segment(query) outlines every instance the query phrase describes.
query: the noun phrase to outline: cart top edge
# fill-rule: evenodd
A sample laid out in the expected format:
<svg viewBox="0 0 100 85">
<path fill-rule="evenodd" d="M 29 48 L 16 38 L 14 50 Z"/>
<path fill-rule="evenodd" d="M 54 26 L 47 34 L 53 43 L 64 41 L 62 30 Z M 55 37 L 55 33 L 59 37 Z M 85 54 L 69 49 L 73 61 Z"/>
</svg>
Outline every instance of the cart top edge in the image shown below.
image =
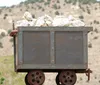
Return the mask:
<svg viewBox="0 0 100 85">
<path fill-rule="evenodd" d="M 84 27 L 86 26 L 82 27 L 72 27 L 60 26 L 52 27 L 54 26 L 44 27 L 40 27 L 36 26 L 38 27 L 34 26 L 21 26 L 17 28 L 19 29 L 17 30 L 22 31 L 92 31 L 93 29 L 93 27 Z"/>
</svg>

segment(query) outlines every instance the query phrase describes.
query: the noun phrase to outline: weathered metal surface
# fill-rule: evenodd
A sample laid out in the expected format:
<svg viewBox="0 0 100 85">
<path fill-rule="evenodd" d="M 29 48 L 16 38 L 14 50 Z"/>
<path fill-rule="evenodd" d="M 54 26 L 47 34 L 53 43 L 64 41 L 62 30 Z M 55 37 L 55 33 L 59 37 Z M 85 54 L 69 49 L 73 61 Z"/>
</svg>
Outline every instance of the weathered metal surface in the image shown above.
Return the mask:
<svg viewBox="0 0 100 85">
<path fill-rule="evenodd" d="M 84 64 L 85 64 L 87 68 L 86 69 L 88 68 L 88 35 L 86 34 L 88 34 L 85 30 L 83 33 L 83 52 Z"/>
<path fill-rule="evenodd" d="M 45 80 L 45 76 L 43 72 L 38 70 L 34 70 L 34 71 L 29 72 L 27 76 L 26 80 L 29 84 L 30 85 L 42 85 L 43 84 Z"/>
<path fill-rule="evenodd" d="M 24 64 L 50 64 L 50 36 L 49 32 L 25 32 L 27 31 L 23 32 L 23 40 L 22 38 L 23 42 L 22 40 L 23 46 L 23 53 L 22 51 L 23 56 L 23 60 Z"/>
<path fill-rule="evenodd" d="M 51 56 L 50 54 L 51 58 L 51 64 L 55 64 L 55 46 L 54 39 L 55 37 L 53 36 L 55 36 L 53 31 L 51 31 L 50 34 L 51 38 L 50 36 L 50 44 L 51 42 L 50 47 L 51 51 L 50 52 Z"/>
<path fill-rule="evenodd" d="M 18 40 L 17 38 L 18 48 L 17 46 L 18 50 L 17 53 L 18 51 L 17 55 L 18 53 L 18 58 L 16 59 L 18 59 L 17 63 L 19 64 L 17 65 L 22 65 L 23 63 L 23 51 L 22 53 L 23 49 L 23 42 L 22 44 L 23 38 L 23 32 L 22 31 L 18 32 L 18 38 L 17 36 Z"/>
<path fill-rule="evenodd" d="M 66 26 L 62 27 L 34 27 L 28 26 L 30 27 L 19 27 L 18 30 L 23 31 L 92 31 L 92 27 L 64 27 Z"/>
<path fill-rule="evenodd" d="M 88 57 L 87 56 L 83 56 L 83 48 L 84 50 L 83 41 L 83 32 L 78 32 L 80 31 L 76 32 L 56 32 L 55 37 L 56 41 L 55 39 L 56 43 L 55 42 L 56 46 L 55 47 L 56 49 L 55 53 L 56 51 L 56 64 L 59 65 L 63 64 L 64 66 L 64 64 L 69 65 L 74 64 L 72 65 L 77 64 L 81 65 L 86 63 L 83 62 L 85 62 L 84 57 Z"/>
<path fill-rule="evenodd" d="M 61 83 L 61 85 L 74 85 L 75 84 L 77 79 L 76 74 L 74 71 L 62 71 L 59 75 L 59 80 Z"/>
<path fill-rule="evenodd" d="M 19 28 L 18 29 L 18 43 L 17 47 L 18 49 L 18 53 L 17 51 L 18 56 L 16 56 L 18 59 L 18 64 L 16 70 L 23 69 L 87 69 L 88 64 L 87 45 L 88 41 L 87 40 L 87 35 L 88 31 L 90 31 L 93 29 L 90 27 L 21 27 Z"/>
<path fill-rule="evenodd" d="M 85 69 L 87 65 L 83 64 L 79 64 L 81 65 L 77 64 L 73 65 L 73 64 L 68 65 L 66 64 L 59 65 L 53 64 L 54 65 L 50 64 L 49 65 L 43 64 L 38 64 L 40 65 L 36 64 L 24 64 L 17 66 L 18 68 L 16 69 Z"/>
</svg>

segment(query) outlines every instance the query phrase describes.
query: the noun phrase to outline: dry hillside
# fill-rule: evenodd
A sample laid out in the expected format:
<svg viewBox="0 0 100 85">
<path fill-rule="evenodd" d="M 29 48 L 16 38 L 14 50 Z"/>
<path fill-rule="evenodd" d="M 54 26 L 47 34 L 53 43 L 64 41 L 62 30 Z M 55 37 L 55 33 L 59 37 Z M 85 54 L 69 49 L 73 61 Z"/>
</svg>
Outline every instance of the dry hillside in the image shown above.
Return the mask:
<svg viewBox="0 0 100 85">
<path fill-rule="evenodd" d="M 43 15 L 46 14 L 51 15 L 49 16 L 54 17 L 56 15 L 66 15 L 64 16 L 73 15 L 73 16 L 81 19 L 85 22 L 86 26 L 91 26 L 93 27 L 93 31 L 89 33 L 89 46 L 88 44 L 89 52 L 88 51 L 89 59 L 89 66 L 93 71 L 92 75 L 91 76 L 91 80 L 88 84 L 88 82 L 86 82 L 87 78 L 86 76 L 82 74 L 83 75 L 77 75 L 79 76 L 76 85 L 100 85 L 100 5 L 99 3 L 91 4 L 79 5 L 78 3 L 75 5 L 69 4 L 64 2 L 64 0 L 60 0 L 59 2 L 56 2 L 52 4 L 53 6 L 43 3 L 24 4 L 20 4 L 20 5 L 10 7 L 0 8 L 0 29 L 4 29 L 8 32 L 12 29 L 12 25 L 11 21 L 13 20 L 16 21 L 21 19 L 25 11 L 30 11 L 28 12 L 32 13 L 33 17 L 37 18 L 38 17 Z M 12 39 L 8 36 L 6 36 L 0 39 L 1 44 L 0 45 L 2 45 L 0 49 L 0 56 L 11 55 L 13 54 L 13 50 Z M 46 83 L 45 81 L 45 85 L 55 85 L 54 81 L 55 75 L 50 76 L 49 74 L 45 75 L 48 76 L 48 75 L 51 77 L 48 77 Z M 49 80 L 49 84 L 48 82 Z M 55 4 L 56 3 L 58 4 Z M 54 82 L 51 82 L 52 81 Z"/>
</svg>

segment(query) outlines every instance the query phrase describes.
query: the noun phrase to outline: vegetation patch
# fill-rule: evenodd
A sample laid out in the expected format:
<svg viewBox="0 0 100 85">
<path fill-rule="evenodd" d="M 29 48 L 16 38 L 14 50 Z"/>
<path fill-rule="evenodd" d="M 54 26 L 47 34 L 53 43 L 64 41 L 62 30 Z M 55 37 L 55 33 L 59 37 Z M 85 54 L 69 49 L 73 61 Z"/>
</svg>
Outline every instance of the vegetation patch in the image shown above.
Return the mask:
<svg viewBox="0 0 100 85">
<path fill-rule="evenodd" d="M 0 60 L 0 68 L 1 66 L 0 73 L 1 73 L 0 78 L 0 85 L 25 85 L 24 80 L 25 74 L 27 73 L 16 73 L 14 70 L 14 57 L 12 56 L 4 56 L 2 57 L 1 55 Z"/>
</svg>

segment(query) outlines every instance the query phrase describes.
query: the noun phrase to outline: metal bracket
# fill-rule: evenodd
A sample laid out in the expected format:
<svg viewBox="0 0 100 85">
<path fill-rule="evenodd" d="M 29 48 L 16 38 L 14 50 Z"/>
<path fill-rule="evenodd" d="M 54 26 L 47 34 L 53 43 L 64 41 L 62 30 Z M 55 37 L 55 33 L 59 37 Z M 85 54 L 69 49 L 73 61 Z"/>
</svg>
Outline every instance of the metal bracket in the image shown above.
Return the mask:
<svg viewBox="0 0 100 85">
<path fill-rule="evenodd" d="M 90 81 L 90 73 L 92 73 L 92 69 L 91 71 L 89 68 L 85 70 L 87 71 L 85 72 L 87 77 L 88 77 L 87 83 L 88 82 Z"/>
<path fill-rule="evenodd" d="M 54 31 L 51 31 L 50 34 L 51 46 L 51 55 L 50 53 L 51 57 L 51 64 L 54 64 L 55 62 L 55 53 L 54 50 L 55 50 L 54 46 L 55 48 L 54 43 L 54 35 L 55 35 Z"/>
</svg>

